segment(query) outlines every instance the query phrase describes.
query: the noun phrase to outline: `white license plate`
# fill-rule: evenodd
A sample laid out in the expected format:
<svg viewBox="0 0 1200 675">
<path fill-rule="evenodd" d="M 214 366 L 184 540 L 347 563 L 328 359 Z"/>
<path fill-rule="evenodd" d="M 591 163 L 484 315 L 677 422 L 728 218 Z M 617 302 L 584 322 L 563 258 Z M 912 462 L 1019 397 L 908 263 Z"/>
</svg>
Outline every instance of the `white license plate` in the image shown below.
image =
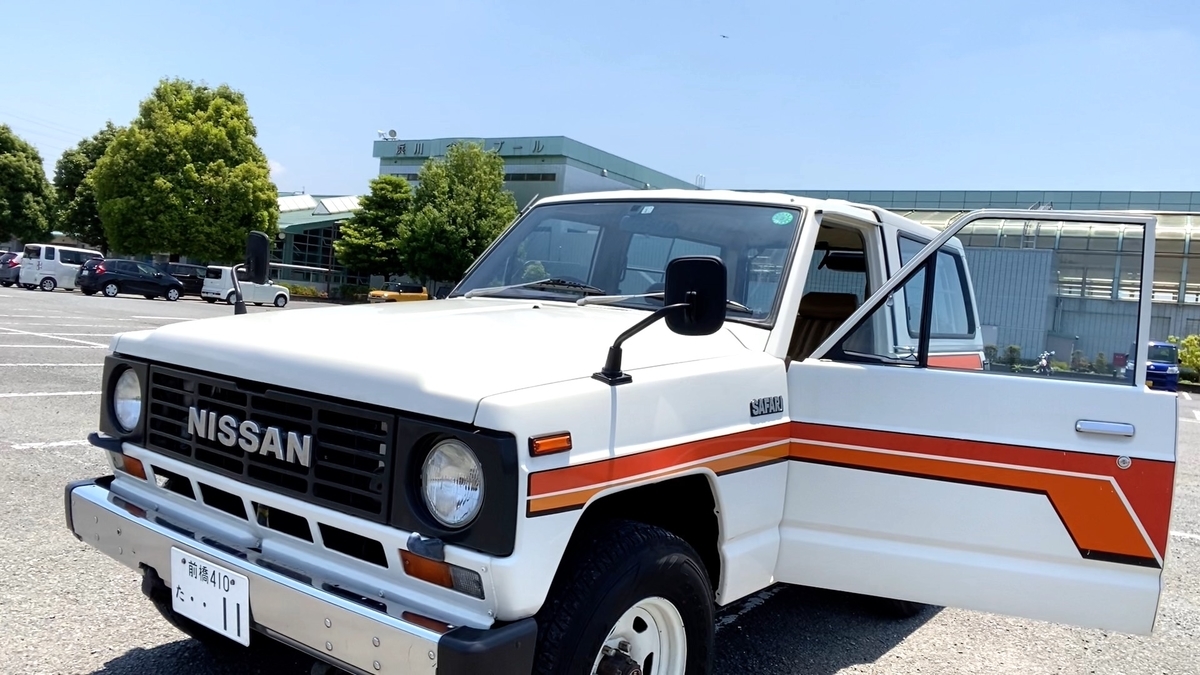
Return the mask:
<svg viewBox="0 0 1200 675">
<path fill-rule="evenodd" d="M 171 578 L 173 586 L 172 606 L 176 612 L 204 626 L 245 646 L 249 646 L 250 633 L 249 612 L 249 586 L 247 577 L 176 548 L 171 548 L 172 561 Z"/>
</svg>

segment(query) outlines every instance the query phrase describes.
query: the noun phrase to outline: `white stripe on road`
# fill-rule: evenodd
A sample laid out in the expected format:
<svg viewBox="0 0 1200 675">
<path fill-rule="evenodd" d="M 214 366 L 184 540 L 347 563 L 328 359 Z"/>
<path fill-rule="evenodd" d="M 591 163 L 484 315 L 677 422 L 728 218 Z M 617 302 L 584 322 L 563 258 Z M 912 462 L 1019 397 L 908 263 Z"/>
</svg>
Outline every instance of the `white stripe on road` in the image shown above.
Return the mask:
<svg viewBox="0 0 1200 675">
<path fill-rule="evenodd" d="M 1197 421 L 1200 421 L 1200 410 L 1194 410 L 1192 411 Z"/>
<path fill-rule="evenodd" d="M 20 330 L 12 328 L 0 327 L 0 330 L 8 331 L 12 334 L 34 336 L 58 340 L 85 345 L 100 347 L 106 347 L 107 345 L 102 343 L 92 342 L 65 337 L 60 337 L 45 333 L 40 333 Z"/>
<path fill-rule="evenodd" d="M 44 442 L 35 442 L 29 443 L 13 444 L 11 448 L 19 450 L 49 448 L 86 446 L 91 444 L 86 440 L 66 440 L 68 441 Z"/>
<path fill-rule="evenodd" d="M 16 345 L 10 344 L 5 346 L 14 349 L 27 349 L 31 348 L 36 349 L 48 348 L 59 349 L 102 349 L 106 347 L 106 345 Z"/>
<path fill-rule="evenodd" d="M 128 326 L 98 324 L 90 323 L 86 324 L 38 323 L 28 323 L 23 325 L 24 327 L 35 326 L 41 326 L 62 328 L 66 327 L 95 328 L 101 328 L 124 329 Z M 71 320 L 75 320 L 75 317 L 62 317 Z M 104 319 L 107 320 L 114 320 L 112 319 Z"/>
<path fill-rule="evenodd" d="M 1170 531 L 1170 536 L 1178 538 L 1188 540 L 1200 540 L 1200 535 L 1195 534 L 1186 532 L 1178 531 Z"/>
<path fill-rule="evenodd" d="M 1184 391 L 1179 393 L 1187 400 L 1192 400 L 1191 396 L 1188 392 Z"/>
<path fill-rule="evenodd" d="M 76 391 L 72 392 L 46 392 L 24 393 L 0 393 L 0 398 L 44 397 L 76 396 L 97 395 L 102 393 L 99 391 Z"/>
<path fill-rule="evenodd" d="M 0 363 L 0 368 L 5 367 L 102 367 L 104 363 Z"/>
<path fill-rule="evenodd" d="M 185 317 L 177 317 L 155 316 L 132 315 L 132 319 L 143 319 L 166 320 L 178 320 L 176 321 L 193 320 Z"/>
<path fill-rule="evenodd" d="M 49 332 L 44 335 L 51 336 L 81 336 L 104 337 L 111 337 L 118 334 L 116 333 L 71 333 L 53 332 Z"/>
</svg>

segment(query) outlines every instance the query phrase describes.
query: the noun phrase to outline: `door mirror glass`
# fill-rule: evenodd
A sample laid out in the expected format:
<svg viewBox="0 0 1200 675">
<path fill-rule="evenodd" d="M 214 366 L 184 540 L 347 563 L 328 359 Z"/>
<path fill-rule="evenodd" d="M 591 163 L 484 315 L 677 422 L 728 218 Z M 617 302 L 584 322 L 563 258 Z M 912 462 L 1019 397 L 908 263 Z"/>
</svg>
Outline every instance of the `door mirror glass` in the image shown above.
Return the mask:
<svg viewBox="0 0 1200 675">
<path fill-rule="evenodd" d="M 688 307 L 668 314 L 665 322 L 674 333 L 690 336 L 708 335 L 717 331 L 724 324 L 727 302 L 726 293 L 727 271 L 721 259 L 714 256 L 690 256 L 677 258 L 668 263 L 665 273 L 664 305 L 687 303 Z"/>
<path fill-rule="evenodd" d="M 245 268 L 252 283 L 264 285 L 268 278 L 270 242 L 269 238 L 262 232 L 252 231 L 247 238 Z"/>
</svg>

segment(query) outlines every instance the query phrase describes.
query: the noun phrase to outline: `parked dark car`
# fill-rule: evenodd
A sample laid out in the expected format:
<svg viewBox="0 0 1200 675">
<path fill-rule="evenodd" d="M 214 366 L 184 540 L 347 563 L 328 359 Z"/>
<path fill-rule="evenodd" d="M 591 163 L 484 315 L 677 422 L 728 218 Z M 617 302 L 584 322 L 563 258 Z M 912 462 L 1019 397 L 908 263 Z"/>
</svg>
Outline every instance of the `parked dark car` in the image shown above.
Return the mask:
<svg viewBox="0 0 1200 675">
<path fill-rule="evenodd" d="M 160 270 L 179 280 L 183 285 L 185 294 L 199 297 L 207 270 L 207 266 L 182 263 L 167 263 Z"/>
<path fill-rule="evenodd" d="M 19 282 L 20 264 L 23 252 L 2 252 L 0 255 L 0 285 L 7 287 Z"/>
<path fill-rule="evenodd" d="M 173 302 L 183 295 L 184 289 L 183 283 L 171 275 L 156 270 L 149 264 L 134 261 L 105 259 L 90 269 L 85 265 L 80 269 L 78 286 L 85 295 L 93 295 L 99 291 L 108 297 L 114 297 L 121 293 L 142 295 L 147 298 L 162 297 Z"/>
</svg>

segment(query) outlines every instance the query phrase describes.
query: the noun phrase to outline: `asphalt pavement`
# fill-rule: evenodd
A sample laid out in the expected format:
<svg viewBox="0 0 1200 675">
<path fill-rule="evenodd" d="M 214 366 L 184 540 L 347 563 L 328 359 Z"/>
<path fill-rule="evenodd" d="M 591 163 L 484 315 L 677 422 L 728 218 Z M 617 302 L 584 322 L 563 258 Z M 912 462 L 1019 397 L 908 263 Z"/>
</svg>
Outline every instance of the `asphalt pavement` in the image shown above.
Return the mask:
<svg viewBox="0 0 1200 675">
<path fill-rule="evenodd" d="M 0 616 L 9 645 L 0 654 L 1 673 L 168 673 L 184 675 L 259 674 L 305 675 L 327 672 L 306 657 L 280 646 L 246 661 L 221 660 L 167 624 L 140 594 L 138 575 L 74 539 L 64 524 L 62 490 L 67 482 L 108 473 L 100 452 L 83 440 L 97 425 L 102 358 L 112 334 L 232 313 L 233 307 L 185 298 L 173 303 L 161 299 L 85 297 L 78 293 L 0 289 L 0 520 L 6 527 L 0 543 Z M 1179 462 L 1163 598 L 1154 635 L 1145 638 L 952 609 L 932 608 L 913 618 L 899 621 L 880 617 L 863 597 L 806 588 L 776 586 L 741 601 L 719 612 L 714 673 L 725 675 L 784 675 L 976 673 L 1144 673 L 1200 673 L 1200 584 L 1194 571 L 1200 564 L 1200 397 L 1180 396 Z M 304 311 L 321 305 L 295 301 L 284 309 L 250 307 L 249 312 Z"/>
</svg>

